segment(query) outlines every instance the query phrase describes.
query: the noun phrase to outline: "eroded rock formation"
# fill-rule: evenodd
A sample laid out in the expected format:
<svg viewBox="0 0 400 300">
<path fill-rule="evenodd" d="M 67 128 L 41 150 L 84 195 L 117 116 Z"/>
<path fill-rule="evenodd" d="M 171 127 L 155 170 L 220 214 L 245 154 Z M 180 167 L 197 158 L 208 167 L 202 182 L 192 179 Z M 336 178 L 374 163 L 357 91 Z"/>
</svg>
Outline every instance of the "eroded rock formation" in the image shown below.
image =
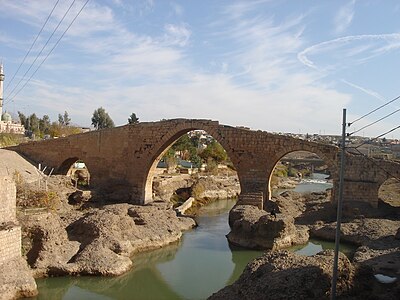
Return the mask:
<svg viewBox="0 0 400 300">
<path fill-rule="evenodd" d="M 232 300 L 255 299 L 272 299 L 276 300 L 280 299 L 284 300 L 289 299 L 329 299 L 329 296 L 331 287 L 333 251 L 325 251 L 313 256 L 302 256 L 286 251 L 271 251 L 267 252 L 262 256 L 249 263 L 240 277 L 234 284 L 226 287 L 208 298 L 209 300 L 226 299 Z M 340 255 L 338 271 L 338 294 L 347 293 L 351 290 L 353 279 L 355 272 L 350 262 L 344 255 Z"/>
</svg>

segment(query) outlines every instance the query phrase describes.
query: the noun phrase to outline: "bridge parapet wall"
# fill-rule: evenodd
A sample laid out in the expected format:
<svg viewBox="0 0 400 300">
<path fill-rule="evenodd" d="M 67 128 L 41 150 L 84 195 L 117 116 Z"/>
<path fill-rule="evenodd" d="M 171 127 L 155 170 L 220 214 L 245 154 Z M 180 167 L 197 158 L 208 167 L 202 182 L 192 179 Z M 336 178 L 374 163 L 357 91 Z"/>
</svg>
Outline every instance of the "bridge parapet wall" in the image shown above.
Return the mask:
<svg viewBox="0 0 400 300">
<path fill-rule="evenodd" d="M 0 176 L 0 199 L 1 203 L 0 212 L 0 265 L 5 262 L 21 255 L 21 227 L 17 225 L 16 212 L 16 191 L 15 184 L 10 176 Z"/>
</svg>

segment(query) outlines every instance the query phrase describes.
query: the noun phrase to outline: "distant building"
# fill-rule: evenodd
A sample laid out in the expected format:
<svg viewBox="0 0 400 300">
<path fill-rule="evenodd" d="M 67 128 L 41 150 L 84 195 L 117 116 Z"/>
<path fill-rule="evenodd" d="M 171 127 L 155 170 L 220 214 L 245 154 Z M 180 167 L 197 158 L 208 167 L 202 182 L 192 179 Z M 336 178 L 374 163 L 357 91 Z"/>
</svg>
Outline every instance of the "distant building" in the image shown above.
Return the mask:
<svg viewBox="0 0 400 300">
<path fill-rule="evenodd" d="M 3 85 L 5 76 L 4 75 L 3 68 L 3 64 L 0 64 L 0 133 L 5 133 L 24 134 L 25 132 L 25 128 L 17 121 L 13 120 L 11 115 L 9 113 L 5 112 L 3 114 Z"/>
</svg>

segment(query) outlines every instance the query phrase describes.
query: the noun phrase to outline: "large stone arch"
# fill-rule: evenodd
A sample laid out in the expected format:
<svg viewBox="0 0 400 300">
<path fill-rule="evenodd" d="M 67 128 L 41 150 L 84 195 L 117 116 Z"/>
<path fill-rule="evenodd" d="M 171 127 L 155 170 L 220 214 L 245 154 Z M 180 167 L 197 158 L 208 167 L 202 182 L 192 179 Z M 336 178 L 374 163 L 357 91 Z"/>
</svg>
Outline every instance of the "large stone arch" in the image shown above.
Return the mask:
<svg viewBox="0 0 400 300">
<path fill-rule="evenodd" d="M 141 187 L 142 191 L 142 198 L 145 204 L 152 201 L 152 186 L 155 170 L 158 162 L 172 145 L 176 141 L 185 134 L 193 130 L 203 130 L 206 132 L 219 142 L 227 153 L 238 173 L 239 181 L 241 185 L 239 172 L 236 167 L 237 161 L 235 158 L 235 153 L 231 149 L 228 142 L 223 138 L 218 129 L 219 123 L 209 125 L 201 122 L 193 122 L 183 126 L 179 126 L 174 129 L 169 131 L 153 146 L 154 150 L 151 154 L 144 169 L 144 176 Z"/>
</svg>

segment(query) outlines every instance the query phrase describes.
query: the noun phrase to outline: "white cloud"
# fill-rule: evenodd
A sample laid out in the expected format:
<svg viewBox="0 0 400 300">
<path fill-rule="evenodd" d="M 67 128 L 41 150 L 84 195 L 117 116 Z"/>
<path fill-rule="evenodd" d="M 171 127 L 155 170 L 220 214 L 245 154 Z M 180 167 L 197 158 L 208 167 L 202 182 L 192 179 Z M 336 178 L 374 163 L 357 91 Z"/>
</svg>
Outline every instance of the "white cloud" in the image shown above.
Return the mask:
<svg viewBox="0 0 400 300">
<path fill-rule="evenodd" d="M 297 56 L 300 62 L 309 67 L 320 70 L 333 70 L 339 68 L 346 68 L 353 65 L 363 63 L 375 57 L 396 49 L 400 48 L 400 33 L 391 33 L 389 34 L 365 35 L 358 35 L 348 36 L 326 41 L 310 46 L 298 53 Z M 326 59 L 318 65 L 311 57 L 317 58 L 323 55 Z"/>
<path fill-rule="evenodd" d="M 330 55 L 334 49 L 348 57 L 360 61 L 368 55 L 383 53 L 397 46 L 400 37 L 396 35 L 383 35 L 379 38 L 363 36 L 351 36 L 321 43 L 302 50 L 306 42 L 303 35 L 306 24 L 305 15 L 301 14 L 280 20 L 273 16 L 257 15 L 258 7 L 267 1 L 242 1 L 223 8 L 223 17 L 229 13 L 229 18 L 221 18 L 205 36 L 208 50 L 216 40 L 229 46 L 232 50 L 206 56 L 199 66 L 194 65 L 187 46 L 191 46 L 196 29 L 185 23 L 169 23 L 149 33 L 139 33 L 122 22 L 111 8 L 95 2 L 91 3 L 71 29 L 65 42 L 69 50 L 85 57 L 82 61 L 54 59 L 45 64 L 49 71 L 78 69 L 76 81 L 66 84 L 50 79 L 45 82 L 35 82 L 30 90 L 20 100 L 35 99 L 34 104 L 42 106 L 42 111 L 52 111 L 55 118 L 60 111 L 68 110 L 74 122 L 89 125 L 93 110 L 102 105 L 118 125 L 125 124 L 131 111 L 137 113 L 141 121 L 146 121 L 180 117 L 216 119 L 223 123 L 233 125 L 246 125 L 256 129 L 266 129 L 271 131 L 316 132 L 316 127 L 329 133 L 340 132 L 341 109 L 352 100 L 350 95 L 336 91 L 331 83 L 323 83 L 319 74 L 302 66 L 299 62 L 317 69 L 329 68 L 318 59 L 318 55 Z M 212 75 L 207 66 L 213 67 L 218 71 Z M 369 40 L 380 42 L 371 46 Z M 92 82 L 85 86 L 81 81 Z M 355 44 L 355 40 L 364 42 Z"/>
<path fill-rule="evenodd" d="M 334 20 L 335 26 L 335 32 L 339 34 L 343 32 L 350 26 L 354 16 L 354 12 L 355 0 L 352 0 L 341 7 L 336 15 Z"/>
<path fill-rule="evenodd" d="M 164 27 L 166 34 L 166 36 L 165 36 L 167 44 L 175 45 L 182 46 L 180 47 L 186 46 L 190 38 L 191 34 L 191 32 L 186 24 L 177 25 L 173 24 L 166 24 Z"/>
<path fill-rule="evenodd" d="M 342 79 L 342 82 L 350 86 L 363 92 L 364 93 L 369 95 L 383 102 L 386 102 L 386 100 L 383 96 L 376 92 L 372 90 L 362 87 L 361 86 L 354 83 L 348 81 L 344 79 Z"/>
</svg>

